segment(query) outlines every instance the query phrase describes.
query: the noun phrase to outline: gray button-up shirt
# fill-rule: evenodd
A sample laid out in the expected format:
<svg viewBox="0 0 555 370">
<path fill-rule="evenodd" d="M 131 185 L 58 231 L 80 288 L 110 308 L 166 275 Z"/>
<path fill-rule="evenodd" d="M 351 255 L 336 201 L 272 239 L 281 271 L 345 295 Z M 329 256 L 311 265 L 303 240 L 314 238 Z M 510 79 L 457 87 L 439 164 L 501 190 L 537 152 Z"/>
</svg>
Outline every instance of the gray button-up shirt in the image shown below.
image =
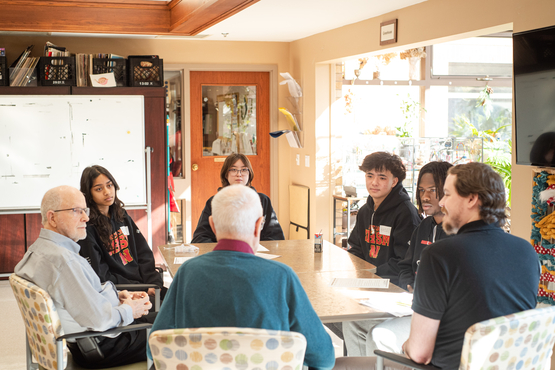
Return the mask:
<svg viewBox="0 0 555 370">
<path fill-rule="evenodd" d="M 133 315 L 132 308 L 128 305 L 120 305 L 117 291 L 112 282 L 101 283 L 99 278 L 86 260 L 78 254 L 80 246 L 72 240 L 58 233 L 41 228 L 40 237 L 33 243 L 15 269 L 17 275 L 34 283 L 49 293 L 53 300 L 59 315 L 65 334 L 88 330 L 103 331 L 118 326 L 124 326 L 133 322 Z"/>
</svg>

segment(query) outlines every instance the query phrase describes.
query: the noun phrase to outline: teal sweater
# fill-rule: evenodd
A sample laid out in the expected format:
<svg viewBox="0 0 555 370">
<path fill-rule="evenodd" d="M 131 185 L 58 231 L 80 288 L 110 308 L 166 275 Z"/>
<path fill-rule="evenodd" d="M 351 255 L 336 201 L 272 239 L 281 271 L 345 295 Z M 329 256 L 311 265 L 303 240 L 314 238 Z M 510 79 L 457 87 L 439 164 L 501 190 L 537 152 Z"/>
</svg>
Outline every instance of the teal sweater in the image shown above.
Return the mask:
<svg viewBox="0 0 555 370">
<path fill-rule="evenodd" d="M 251 254 L 236 251 L 218 250 L 188 260 L 178 270 L 164 300 L 151 331 L 178 328 L 214 327 L 247 327 L 300 332 L 307 338 L 307 347 L 304 364 L 315 369 L 331 369 L 336 361 L 331 339 L 314 310 L 298 278 L 291 268 L 279 262 L 264 259 Z M 151 358 L 150 347 L 147 354 Z"/>
</svg>

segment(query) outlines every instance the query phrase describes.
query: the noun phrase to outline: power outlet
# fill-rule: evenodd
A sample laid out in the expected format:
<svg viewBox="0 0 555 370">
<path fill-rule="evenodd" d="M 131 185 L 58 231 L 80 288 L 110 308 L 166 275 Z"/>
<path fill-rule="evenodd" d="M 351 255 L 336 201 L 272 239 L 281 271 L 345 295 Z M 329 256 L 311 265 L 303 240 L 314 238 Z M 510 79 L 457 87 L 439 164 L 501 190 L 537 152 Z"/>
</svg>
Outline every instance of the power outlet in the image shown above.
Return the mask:
<svg viewBox="0 0 555 370">
<path fill-rule="evenodd" d="M 310 167 L 310 157 L 309 155 L 305 155 L 305 167 Z"/>
<path fill-rule="evenodd" d="M 300 154 L 296 154 L 296 165 L 299 166 L 300 164 Z"/>
</svg>

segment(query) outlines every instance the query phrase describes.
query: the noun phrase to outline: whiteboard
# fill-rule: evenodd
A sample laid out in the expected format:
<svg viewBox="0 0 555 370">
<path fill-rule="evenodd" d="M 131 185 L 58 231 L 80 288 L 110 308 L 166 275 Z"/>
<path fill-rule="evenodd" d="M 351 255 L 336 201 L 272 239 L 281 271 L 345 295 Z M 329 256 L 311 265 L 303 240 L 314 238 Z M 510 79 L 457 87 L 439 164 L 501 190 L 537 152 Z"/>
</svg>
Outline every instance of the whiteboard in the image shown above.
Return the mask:
<svg viewBox="0 0 555 370">
<path fill-rule="evenodd" d="M 22 95 L 14 96 L 0 96 L 0 211 L 38 211 L 44 193 L 51 188 L 61 185 L 70 185 L 79 189 L 82 171 L 88 166 L 98 164 L 108 169 L 121 187 L 118 196 L 127 206 L 146 206 L 145 144 L 144 133 L 144 105 L 143 96 L 80 96 L 56 95 L 44 96 Z"/>
</svg>

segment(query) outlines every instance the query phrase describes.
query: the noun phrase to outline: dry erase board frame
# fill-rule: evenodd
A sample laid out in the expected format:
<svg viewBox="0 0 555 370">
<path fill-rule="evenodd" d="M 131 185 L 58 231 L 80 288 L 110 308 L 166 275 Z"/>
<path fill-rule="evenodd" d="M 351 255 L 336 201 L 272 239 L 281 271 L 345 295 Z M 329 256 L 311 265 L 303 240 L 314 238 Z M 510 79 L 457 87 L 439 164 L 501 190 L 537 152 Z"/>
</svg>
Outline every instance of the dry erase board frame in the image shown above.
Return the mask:
<svg viewBox="0 0 555 370">
<path fill-rule="evenodd" d="M 35 212 L 40 209 L 41 199 L 47 190 L 59 185 L 71 185 L 78 188 L 82 171 L 85 167 L 96 164 L 106 167 L 118 182 L 120 189 L 117 196 L 130 208 L 145 208 L 147 204 L 146 193 L 144 108 L 144 96 L 71 96 L 63 95 L 37 96 L 6 95 L 0 97 L 0 213 L 12 213 Z"/>
</svg>

